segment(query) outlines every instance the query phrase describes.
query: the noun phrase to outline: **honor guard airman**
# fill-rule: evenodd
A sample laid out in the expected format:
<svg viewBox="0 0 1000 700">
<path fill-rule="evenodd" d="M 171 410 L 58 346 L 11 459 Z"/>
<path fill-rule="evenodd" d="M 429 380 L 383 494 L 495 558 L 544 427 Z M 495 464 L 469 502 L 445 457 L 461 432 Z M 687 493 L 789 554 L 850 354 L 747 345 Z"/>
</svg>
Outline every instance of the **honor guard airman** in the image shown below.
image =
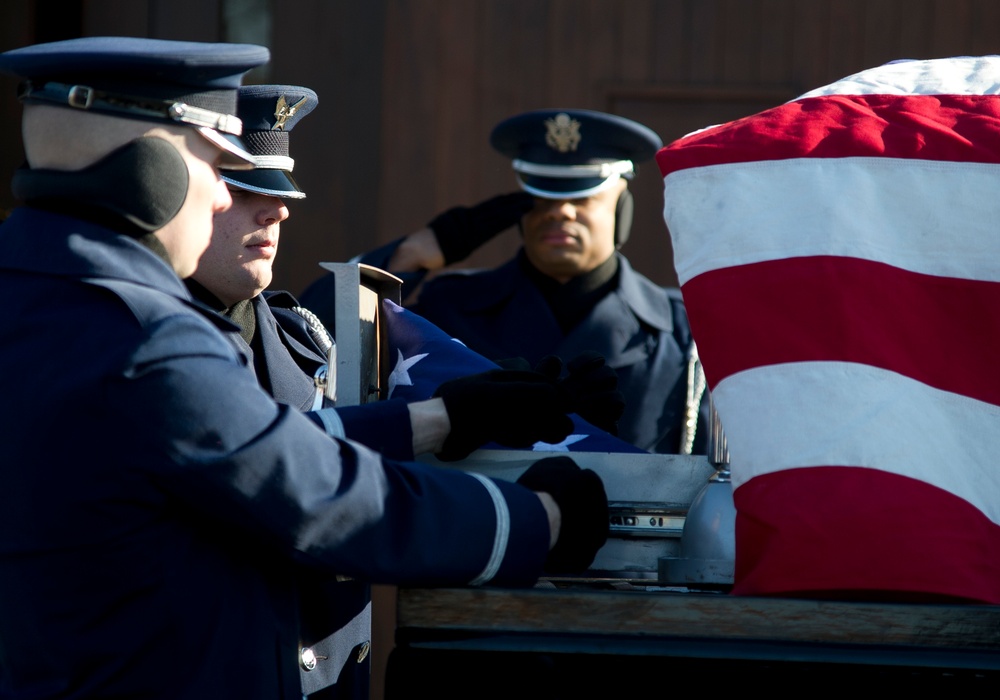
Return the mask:
<svg viewBox="0 0 1000 700">
<path fill-rule="evenodd" d="M 241 142 L 236 93 L 244 73 L 269 59 L 263 47 L 94 36 L 0 53 L 0 70 L 23 79 L 25 166 L 14 175 L 14 190 L 26 202 L 1 225 L 0 290 L 7 300 L 0 341 L 4 457 L 0 466 L 0 689 L 2 697 L 302 698 L 300 647 L 296 583 L 301 568 L 381 582 L 407 584 L 532 583 L 551 554 L 570 543 L 592 558 L 608 525 L 601 481 L 579 469 L 536 464 L 537 470 L 585 483 L 589 506 L 579 520 L 551 482 L 533 491 L 523 486 L 430 467 L 395 463 L 356 443 L 329 436 L 318 421 L 269 397 L 229 337 L 238 327 L 193 299 L 181 280 L 194 272 L 212 236 L 213 218 L 233 205 L 218 168 L 256 165 Z"/>
</svg>

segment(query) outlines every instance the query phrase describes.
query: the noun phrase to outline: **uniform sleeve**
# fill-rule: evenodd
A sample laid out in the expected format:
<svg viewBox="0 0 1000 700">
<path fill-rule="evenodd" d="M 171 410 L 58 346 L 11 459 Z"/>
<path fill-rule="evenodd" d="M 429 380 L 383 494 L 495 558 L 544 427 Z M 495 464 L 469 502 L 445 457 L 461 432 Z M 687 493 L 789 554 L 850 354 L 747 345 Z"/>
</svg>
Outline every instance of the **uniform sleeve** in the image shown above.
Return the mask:
<svg viewBox="0 0 1000 700">
<path fill-rule="evenodd" d="M 530 584 L 540 572 L 548 549 L 549 532 L 545 512 L 536 496 L 522 487 L 449 470 L 387 461 L 374 452 L 353 442 L 332 439 L 297 410 L 273 402 L 257 385 L 252 374 L 235 362 L 222 338 L 214 346 L 194 321 L 181 319 L 158 330 L 122 376 L 110 382 L 107 405 L 123 407 L 115 418 L 122 424 L 122 455 L 142 455 L 141 465 L 151 484 L 198 513 L 291 553 L 317 567 L 382 583 L 435 585 L 479 583 Z"/>
<path fill-rule="evenodd" d="M 414 459 L 412 426 L 407 402 L 400 400 L 387 400 L 354 406 L 331 408 L 326 408 L 304 414 L 324 429 L 331 437 L 343 437 L 362 444 L 378 452 L 386 458 L 405 461 Z"/>
</svg>

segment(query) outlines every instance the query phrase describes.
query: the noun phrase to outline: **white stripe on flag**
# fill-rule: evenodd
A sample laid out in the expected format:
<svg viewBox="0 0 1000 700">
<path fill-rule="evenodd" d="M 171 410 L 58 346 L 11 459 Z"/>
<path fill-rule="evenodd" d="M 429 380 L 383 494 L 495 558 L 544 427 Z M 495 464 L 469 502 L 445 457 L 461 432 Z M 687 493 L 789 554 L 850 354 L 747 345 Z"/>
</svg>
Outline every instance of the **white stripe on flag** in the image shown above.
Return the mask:
<svg viewBox="0 0 1000 700">
<path fill-rule="evenodd" d="M 980 57 L 963 57 L 921 61 L 903 61 L 866 70 L 804 94 L 799 99 L 828 95 L 944 95 L 991 95 L 1000 94 L 1000 58 L 993 56 Z"/>
<path fill-rule="evenodd" d="M 867 467 L 918 479 L 967 500 L 994 522 L 1000 525 L 1000 429 L 1000 407 L 938 390 L 895 373 L 860 364 L 829 362 L 804 362 L 763 367 L 735 374 L 720 383 L 713 395 L 724 424 L 731 455 L 734 488 L 760 475 L 809 466 Z"/>
<path fill-rule="evenodd" d="M 670 230 L 680 284 L 711 270 L 775 259 L 825 255 L 866 259 L 925 274 L 988 281 L 1000 281 L 1000 256 L 996 255 L 1000 204 L 1000 166 L 994 164 L 962 163 L 885 158 L 824 158 L 779 160 L 709 166 L 678 171 L 666 176 L 664 217 Z"/>
</svg>

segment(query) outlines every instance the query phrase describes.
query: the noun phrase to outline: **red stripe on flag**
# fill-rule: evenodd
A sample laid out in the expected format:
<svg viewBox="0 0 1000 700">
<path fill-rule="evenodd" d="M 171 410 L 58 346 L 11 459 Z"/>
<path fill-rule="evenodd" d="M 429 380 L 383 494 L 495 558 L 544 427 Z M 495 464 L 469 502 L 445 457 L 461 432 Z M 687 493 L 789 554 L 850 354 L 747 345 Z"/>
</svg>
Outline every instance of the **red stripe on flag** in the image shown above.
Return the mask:
<svg viewBox="0 0 1000 700">
<path fill-rule="evenodd" d="M 752 368 L 789 362 L 834 361 L 861 363 L 898 373 L 937 388 L 1000 406 L 1000 373 L 995 369 L 1000 348 L 1000 283 L 930 276 L 904 270 L 882 263 L 845 257 L 821 256 L 775 260 L 715 270 L 695 277 L 682 287 L 692 328 L 711 388 L 730 375 Z"/>
<path fill-rule="evenodd" d="M 737 554 L 734 594 L 769 595 L 856 591 L 897 591 L 958 597 L 1000 605 L 1000 528 L 965 501 L 922 482 L 870 469 L 839 467 L 811 467 L 757 477 L 735 490 Z M 962 468 L 958 463 L 941 468 Z"/>
<path fill-rule="evenodd" d="M 690 168 L 723 164 L 808 157 L 823 158 L 867 156 L 965 162 L 1000 163 L 1000 95 L 832 95 L 797 100 L 745 118 L 683 138 L 661 149 L 656 158 L 662 175 Z"/>
</svg>

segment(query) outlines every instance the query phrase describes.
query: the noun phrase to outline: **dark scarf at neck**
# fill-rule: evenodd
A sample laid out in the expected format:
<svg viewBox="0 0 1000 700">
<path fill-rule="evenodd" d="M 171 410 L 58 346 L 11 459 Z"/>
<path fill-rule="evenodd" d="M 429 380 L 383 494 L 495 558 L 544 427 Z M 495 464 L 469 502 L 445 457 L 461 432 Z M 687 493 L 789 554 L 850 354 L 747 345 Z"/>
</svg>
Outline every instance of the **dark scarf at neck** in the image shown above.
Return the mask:
<svg viewBox="0 0 1000 700">
<path fill-rule="evenodd" d="M 184 281 L 194 298 L 226 317 L 240 327 L 240 335 L 247 344 L 253 348 L 253 343 L 256 332 L 256 315 L 253 307 L 252 300 L 243 300 L 228 308 L 214 295 L 202 285 L 193 279 L 189 278 Z"/>
<path fill-rule="evenodd" d="M 530 263 L 522 250 L 519 256 L 519 263 L 526 275 L 541 292 L 564 334 L 568 333 L 587 317 L 597 303 L 618 286 L 619 264 L 617 255 L 613 255 L 595 269 L 561 283 L 539 271 Z"/>
<path fill-rule="evenodd" d="M 270 394 L 272 390 L 261 337 L 257 330 L 257 319 L 253 300 L 242 300 L 230 307 L 225 307 L 224 303 L 193 279 L 189 278 L 184 281 L 194 298 L 218 312 L 240 327 L 240 335 L 250 349 L 251 360 L 259 385 Z"/>
</svg>

